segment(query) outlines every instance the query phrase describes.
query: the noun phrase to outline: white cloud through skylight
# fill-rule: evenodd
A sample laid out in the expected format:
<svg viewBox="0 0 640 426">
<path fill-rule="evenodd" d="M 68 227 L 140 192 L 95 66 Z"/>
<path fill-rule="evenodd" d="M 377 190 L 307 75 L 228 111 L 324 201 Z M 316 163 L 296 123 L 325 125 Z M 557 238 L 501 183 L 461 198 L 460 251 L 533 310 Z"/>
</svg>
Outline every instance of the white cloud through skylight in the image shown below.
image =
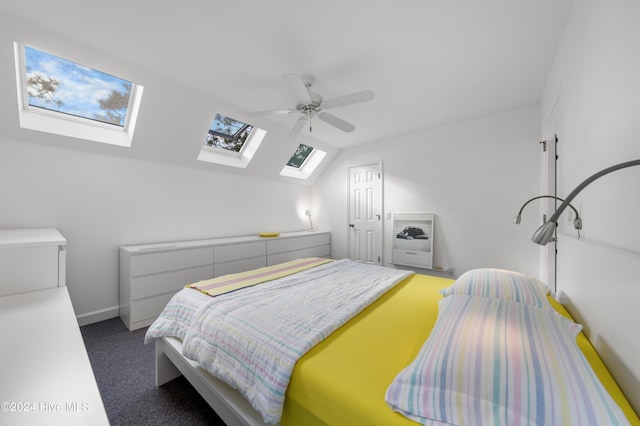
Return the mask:
<svg viewBox="0 0 640 426">
<path fill-rule="evenodd" d="M 26 86 L 27 85 L 28 105 L 117 125 L 121 127 L 125 126 L 129 103 L 129 97 L 133 84 L 128 81 L 33 48 L 25 45 Z M 36 81 L 40 78 L 41 82 Z"/>
</svg>

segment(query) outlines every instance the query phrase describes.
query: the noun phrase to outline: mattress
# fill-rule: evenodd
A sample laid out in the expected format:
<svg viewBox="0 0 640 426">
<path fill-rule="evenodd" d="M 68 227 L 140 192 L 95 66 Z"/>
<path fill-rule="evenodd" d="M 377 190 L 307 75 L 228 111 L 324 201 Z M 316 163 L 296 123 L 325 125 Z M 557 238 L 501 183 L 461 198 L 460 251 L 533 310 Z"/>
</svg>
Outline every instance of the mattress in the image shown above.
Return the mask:
<svg viewBox="0 0 640 426">
<path fill-rule="evenodd" d="M 302 357 L 296 365 L 286 395 L 281 425 L 363 424 L 398 425 L 415 425 L 414 422 L 391 410 L 385 402 L 385 392 L 397 373 L 409 364 L 415 357 L 432 329 L 437 317 L 437 301 L 442 297 L 437 291 L 451 284 L 452 280 L 421 275 L 413 275 L 402 282 Z"/>
<path fill-rule="evenodd" d="M 295 365 L 285 396 L 283 413 L 280 422 L 283 426 L 301 425 L 350 424 L 415 425 L 413 421 L 390 409 L 385 400 L 385 392 L 398 373 L 413 361 L 435 325 L 438 314 L 438 301 L 443 298 L 438 291 L 453 284 L 453 280 L 417 274 L 406 278 L 302 356 Z M 604 386 L 629 419 L 630 423 L 640 425 L 640 421 L 594 349 L 583 333 L 579 333 L 577 339 L 578 345 Z M 195 304 L 206 303 L 209 297 L 196 291 L 189 291 L 190 300 L 184 304 L 191 309 Z M 562 315 L 571 318 L 562 305 L 549 297 L 550 304 Z"/>
<path fill-rule="evenodd" d="M 442 297 L 438 291 L 450 285 L 452 280 L 422 275 L 413 275 L 405 280 L 302 357 L 296 365 L 286 394 L 284 410 L 281 424 L 285 426 L 304 424 L 308 426 L 330 424 L 410 425 L 417 424 L 389 408 L 385 401 L 385 393 L 394 377 L 414 359 L 434 325 L 437 317 L 437 303 Z M 578 333 L 577 343 L 601 381 L 632 424 L 640 425 L 639 419 L 595 350 L 584 334 Z M 550 297 L 549 301 L 556 310 L 566 317 L 571 318 L 565 308 Z"/>
</svg>

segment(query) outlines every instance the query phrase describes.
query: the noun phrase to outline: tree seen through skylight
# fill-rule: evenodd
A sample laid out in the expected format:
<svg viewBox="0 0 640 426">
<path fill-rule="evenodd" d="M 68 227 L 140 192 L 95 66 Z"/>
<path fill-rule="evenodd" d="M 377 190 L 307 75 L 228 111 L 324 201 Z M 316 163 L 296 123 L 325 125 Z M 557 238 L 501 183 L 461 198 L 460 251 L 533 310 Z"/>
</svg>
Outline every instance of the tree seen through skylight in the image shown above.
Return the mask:
<svg viewBox="0 0 640 426">
<path fill-rule="evenodd" d="M 240 152 L 252 130 L 253 126 L 220 114 L 216 114 L 203 143 L 208 146 L 235 152 Z"/>
<path fill-rule="evenodd" d="M 25 83 L 29 106 L 40 108 L 124 127 L 126 122 L 131 92 L 133 86 L 131 82 L 119 78 L 25 45 L 25 56 L 26 76 Z"/>
</svg>

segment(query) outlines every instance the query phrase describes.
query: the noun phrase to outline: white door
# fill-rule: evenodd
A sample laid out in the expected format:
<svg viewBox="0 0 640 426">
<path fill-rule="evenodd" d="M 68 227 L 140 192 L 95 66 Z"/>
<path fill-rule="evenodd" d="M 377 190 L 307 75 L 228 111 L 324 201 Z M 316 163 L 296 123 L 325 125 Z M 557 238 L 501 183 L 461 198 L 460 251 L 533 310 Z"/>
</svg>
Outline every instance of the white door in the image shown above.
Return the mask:
<svg viewBox="0 0 640 426">
<path fill-rule="evenodd" d="M 355 261 L 372 264 L 382 265 L 382 172 L 380 163 L 349 168 L 349 228 L 348 232 L 349 258 Z"/>
</svg>

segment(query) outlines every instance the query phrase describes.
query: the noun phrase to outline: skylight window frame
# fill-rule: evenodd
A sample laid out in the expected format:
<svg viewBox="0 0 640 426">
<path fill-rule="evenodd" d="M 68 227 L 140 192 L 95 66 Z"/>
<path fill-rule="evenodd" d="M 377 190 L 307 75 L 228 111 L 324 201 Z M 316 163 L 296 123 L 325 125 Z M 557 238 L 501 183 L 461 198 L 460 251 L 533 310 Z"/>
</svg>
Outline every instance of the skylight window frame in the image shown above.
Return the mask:
<svg viewBox="0 0 640 426">
<path fill-rule="evenodd" d="M 235 121 L 239 122 L 252 127 L 252 129 L 238 152 L 223 148 L 207 145 L 205 141 L 201 141 L 201 147 L 196 160 L 210 163 L 239 168 L 246 168 L 249 164 L 263 141 L 267 132 L 253 124 L 240 121 L 221 113 L 215 113 L 213 120 L 219 115 L 230 118 Z M 243 126 L 241 130 L 235 133 L 236 136 L 247 128 Z M 211 121 L 207 132 L 211 131 L 210 127 L 212 123 Z"/>
<path fill-rule="evenodd" d="M 29 44 L 14 42 L 14 54 L 20 127 L 33 130 L 97 142 L 126 147 L 131 147 L 144 87 L 129 80 L 58 55 L 53 54 L 46 50 L 34 47 Z M 131 84 L 125 120 L 122 126 L 116 124 L 57 111 L 29 104 L 29 95 L 27 86 L 26 51 L 27 46 L 31 48 L 62 59 L 67 61 L 119 79 Z"/>
<path fill-rule="evenodd" d="M 207 151 L 211 151 L 215 154 L 222 153 L 226 155 L 231 155 L 237 157 L 242 157 L 244 149 L 253 137 L 255 130 L 257 129 L 255 125 L 241 121 L 223 114 L 215 113 L 212 125 L 218 116 L 221 116 L 242 124 L 242 127 L 233 134 L 234 135 L 213 130 L 210 127 L 207 133 L 216 136 L 216 135 L 224 139 L 235 139 L 250 126 L 251 128 L 247 137 L 238 151 L 221 147 L 209 145 L 203 140 L 203 146 Z"/>
<path fill-rule="evenodd" d="M 239 123 L 243 124 L 237 131 L 232 134 L 229 134 L 209 129 L 209 133 L 214 133 L 219 135 L 224 138 L 235 138 L 245 130 L 248 128 L 246 127 L 252 127 L 252 129 L 250 132 L 253 130 L 253 125 L 239 121 L 240 120 L 231 119 Z M 219 115 L 221 114 L 216 114 Z"/>
<path fill-rule="evenodd" d="M 301 165 L 300 168 L 293 167 L 285 164 L 279 175 L 293 178 L 305 180 L 309 178 L 320 164 L 327 154 L 326 152 L 311 146 L 312 151 Z"/>
<path fill-rule="evenodd" d="M 202 150 L 218 155 L 222 155 L 227 156 L 234 158 L 238 158 L 242 157 L 245 148 L 251 137 L 251 133 L 241 148 L 240 151 L 236 151 L 218 147 L 210 145 L 203 143 Z"/>
</svg>

